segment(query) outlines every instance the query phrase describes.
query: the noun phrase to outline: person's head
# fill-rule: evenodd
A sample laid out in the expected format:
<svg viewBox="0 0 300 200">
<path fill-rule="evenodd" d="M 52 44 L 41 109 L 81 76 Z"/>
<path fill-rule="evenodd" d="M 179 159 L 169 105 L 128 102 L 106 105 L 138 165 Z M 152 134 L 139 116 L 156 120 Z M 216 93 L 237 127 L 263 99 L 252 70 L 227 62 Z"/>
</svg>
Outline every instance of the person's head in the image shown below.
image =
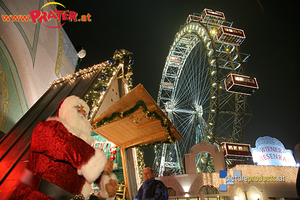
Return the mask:
<svg viewBox="0 0 300 200">
<path fill-rule="evenodd" d="M 143 177 L 144 181 L 152 179 L 154 176 L 154 172 L 152 168 L 147 167 L 147 168 L 144 169 L 143 173 Z"/>
<path fill-rule="evenodd" d="M 65 119 L 68 117 L 68 113 L 69 111 L 74 109 L 78 112 L 80 113 L 86 118 L 89 111 L 89 108 L 85 101 L 76 96 L 72 95 L 73 96 L 70 96 L 61 101 L 60 105 L 59 106 L 57 115 L 61 118 Z"/>
<path fill-rule="evenodd" d="M 89 134 L 91 130 L 91 126 L 89 122 L 86 117 L 89 111 L 89 107 L 84 100 L 83 100 L 76 96 L 72 95 L 63 100 L 60 105 L 58 109 L 58 117 L 59 117 L 67 121 L 69 125 L 71 125 L 72 128 L 80 130 L 79 132 L 89 132 Z"/>
</svg>

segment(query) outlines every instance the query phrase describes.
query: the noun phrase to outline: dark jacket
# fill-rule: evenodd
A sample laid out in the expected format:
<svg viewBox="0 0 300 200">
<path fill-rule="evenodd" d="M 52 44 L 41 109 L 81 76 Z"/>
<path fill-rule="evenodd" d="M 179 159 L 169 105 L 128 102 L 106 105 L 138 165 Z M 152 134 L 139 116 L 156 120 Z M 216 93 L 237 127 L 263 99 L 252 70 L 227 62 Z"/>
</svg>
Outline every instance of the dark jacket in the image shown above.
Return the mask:
<svg viewBox="0 0 300 200">
<path fill-rule="evenodd" d="M 136 196 L 135 196 L 134 200 L 167 200 L 168 198 L 168 192 L 166 186 L 161 181 L 157 180 L 154 179 L 156 178 L 152 178 L 152 179 L 145 181 L 138 191 Z"/>
</svg>

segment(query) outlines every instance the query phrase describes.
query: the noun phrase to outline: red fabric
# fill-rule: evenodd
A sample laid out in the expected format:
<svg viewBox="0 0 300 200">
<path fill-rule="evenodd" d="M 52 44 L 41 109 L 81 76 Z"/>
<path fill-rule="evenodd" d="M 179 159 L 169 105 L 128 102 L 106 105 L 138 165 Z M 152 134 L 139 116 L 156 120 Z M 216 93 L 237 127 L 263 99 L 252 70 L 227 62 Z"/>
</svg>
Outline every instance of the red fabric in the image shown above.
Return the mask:
<svg viewBox="0 0 300 200">
<path fill-rule="evenodd" d="M 95 150 L 91 146 L 81 139 L 68 132 L 64 125 L 57 121 L 48 121 L 44 122 L 40 122 L 35 128 L 32 134 L 30 154 L 29 162 L 27 168 L 32 171 L 34 175 L 36 175 L 31 187 L 25 185 L 21 183 L 18 187 L 11 199 L 52 199 L 36 191 L 41 178 L 45 179 L 63 188 L 73 194 L 80 194 L 82 187 L 85 182 L 84 177 L 77 174 L 77 169 L 87 162 L 95 154 Z"/>
</svg>

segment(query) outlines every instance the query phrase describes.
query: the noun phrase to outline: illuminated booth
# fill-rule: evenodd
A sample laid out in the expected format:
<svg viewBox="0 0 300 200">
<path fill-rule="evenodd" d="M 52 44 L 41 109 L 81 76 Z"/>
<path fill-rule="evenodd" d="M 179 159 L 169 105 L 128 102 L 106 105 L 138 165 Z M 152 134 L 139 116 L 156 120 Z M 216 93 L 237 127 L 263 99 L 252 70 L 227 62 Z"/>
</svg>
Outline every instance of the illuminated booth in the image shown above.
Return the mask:
<svg viewBox="0 0 300 200">
<path fill-rule="evenodd" d="M 155 144 L 170 143 L 184 139 L 165 114 L 158 106 L 141 84 L 140 84 L 93 120 L 92 124 L 94 128 L 93 131 L 103 137 L 112 142 L 120 148 L 122 163 L 122 168 L 124 179 L 126 195 L 127 199 L 133 199 L 139 187 L 143 183 L 142 175 L 144 168 L 143 157 L 138 156 L 142 154 L 139 150 L 140 147 L 147 147 Z"/>
</svg>

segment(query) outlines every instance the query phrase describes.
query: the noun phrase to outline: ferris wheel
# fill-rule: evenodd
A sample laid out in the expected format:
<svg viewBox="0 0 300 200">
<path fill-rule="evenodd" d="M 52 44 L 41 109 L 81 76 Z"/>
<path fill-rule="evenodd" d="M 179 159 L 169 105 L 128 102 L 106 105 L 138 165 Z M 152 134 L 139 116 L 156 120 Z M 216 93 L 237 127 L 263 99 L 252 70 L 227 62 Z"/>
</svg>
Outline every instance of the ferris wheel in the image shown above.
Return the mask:
<svg viewBox="0 0 300 200">
<path fill-rule="evenodd" d="M 166 60 L 165 66 L 162 74 L 157 103 L 166 113 L 168 117 L 183 136 L 185 139 L 174 145 L 168 144 L 164 144 L 155 148 L 155 153 L 154 168 L 159 172 L 159 176 L 162 176 L 163 171 L 167 169 L 179 169 L 183 171 L 182 157 L 189 152 L 190 148 L 201 141 L 209 142 L 217 146 L 222 142 L 241 142 L 243 137 L 243 132 L 247 114 L 246 111 L 247 105 L 246 100 L 246 96 L 254 92 L 258 87 L 250 87 L 246 84 L 237 84 L 232 80 L 226 80 L 234 74 L 238 78 L 247 83 L 247 78 L 252 81 L 254 80 L 244 75 L 244 64 L 247 60 L 250 54 L 244 54 L 239 52 L 239 47 L 246 37 L 243 30 L 234 28 L 230 22 L 226 22 L 224 13 L 208 9 L 204 9 L 201 15 L 197 14 L 189 15 L 186 22 L 177 33 Z M 214 171 L 213 160 L 208 153 L 200 153 L 196 159 L 198 173 Z M 228 88 L 229 85 L 235 87 Z"/>
</svg>

